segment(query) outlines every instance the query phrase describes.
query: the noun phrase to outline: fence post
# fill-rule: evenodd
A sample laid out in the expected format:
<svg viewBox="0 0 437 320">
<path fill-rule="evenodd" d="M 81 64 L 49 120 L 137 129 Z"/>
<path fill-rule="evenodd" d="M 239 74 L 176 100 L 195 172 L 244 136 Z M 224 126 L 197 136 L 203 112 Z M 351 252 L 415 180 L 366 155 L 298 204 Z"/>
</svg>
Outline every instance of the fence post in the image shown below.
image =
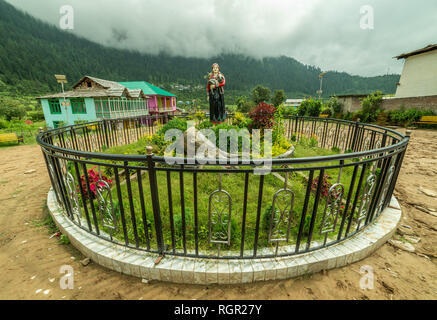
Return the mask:
<svg viewBox="0 0 437 320">
<path fill-rule="evenodd" d="M 105 119 L 103 119 L 104 131 L 105 139 L 106 147 L 108 148 L 110 147 L 109 143 L 108 132 L 107 120 Z"/>
<path fill-rule="evenodd" d="M 354 135 L 353 137 L 352 144 L 349 149 L 352 149 L 355 153 L 357 150 L 356 146 L 357 140 L 359 127 L 360 119 L 358 119 L 355 125 Z"/>
<path fill-rule="evenodd" d="M 162 224 L 160 214 L 160 208 L 158 192 L 157 180 L 156 173 L 155 164 L 153 160 L 153 151 L 152 153 L 153 148 L 149 145 L 146 149 L 147 151 L 147 155 L 149 175 L 150 188 L 154 218 L 155 228 L 157 240 L 158 251 L 161 256 L 164 252 L 164 243 L 162 231 Z"/>
</svg>

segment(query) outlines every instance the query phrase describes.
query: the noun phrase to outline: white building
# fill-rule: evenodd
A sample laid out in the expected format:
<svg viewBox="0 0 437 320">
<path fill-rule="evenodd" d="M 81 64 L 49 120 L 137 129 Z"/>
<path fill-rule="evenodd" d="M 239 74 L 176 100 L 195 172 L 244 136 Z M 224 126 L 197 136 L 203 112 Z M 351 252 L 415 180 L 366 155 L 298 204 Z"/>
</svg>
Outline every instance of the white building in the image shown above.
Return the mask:
<svg viewBox="0 0 437 320">
<path fill-rule="evenodd" d="M 295 107 L 299 107 L 300 105 L 304 100 L 302 99 L 287 99 L 285 103 L 285 106 Z"/>
<path fill-rule="evenodd" d="M 405 63 L 399 84 L 398 85 L 396 94 L 396 98 L 422 97 L 429 96 L 437 96 L 437 43 L 418 50 L 398 56 L 397 59 L 405 59 Z"/>
</svg>

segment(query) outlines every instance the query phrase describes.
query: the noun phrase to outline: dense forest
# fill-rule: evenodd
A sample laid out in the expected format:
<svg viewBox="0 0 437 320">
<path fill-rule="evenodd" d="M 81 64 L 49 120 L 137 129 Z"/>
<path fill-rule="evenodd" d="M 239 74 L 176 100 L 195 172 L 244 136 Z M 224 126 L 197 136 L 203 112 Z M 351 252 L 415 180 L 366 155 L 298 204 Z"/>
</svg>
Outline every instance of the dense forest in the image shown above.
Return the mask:
<svg viewBox="0 0 437 320">
<path fill-rule="evenodd" d="M 289 57 L 266 58 L 258 60 L 240 55 L 222 55 L 209 59 L 173 57 L 163 53 L 155 56 L 133 51 L 105 47 L 61 30 L 18 10 L 4 1 L 0 0 L 0 81 L 19 92 L 26 94 L 43 93 L 60 89 L 54 79 L 53 74 L 66 74 L 71 83 L 79 80 L 84 74 L 115 81 L 128 81 L 145 80 L 165 88 L 179 96 L 188 97 L 187 92 L 182 93 L 171 89 L 170 84 L 179 84 L 195 86 L 204 85 L 204 77 L 209 70 L 212 62 L 218 62 L 227 78 L 227 88 L 234 96 L 244 94 L 249 95 L 252 88 L 259 84 L 268 87 L 272 90 L 283 89 L 289 98 L 300 97 L 307 95 L 314 95 L 319 88 L 318 76 L 322 71 L 317 67 L 305 65 Z M 359 77 L 340 72 L 328 72 L 324 81 L 324 96 L 353 93 L 367 93 L 378 90 L 387 94 L 394 93 L 400 75 L 390 75 L 374 77 Z M 201 93 L 201 89 L 193 92 L 194 98 Z"/>
</svg>

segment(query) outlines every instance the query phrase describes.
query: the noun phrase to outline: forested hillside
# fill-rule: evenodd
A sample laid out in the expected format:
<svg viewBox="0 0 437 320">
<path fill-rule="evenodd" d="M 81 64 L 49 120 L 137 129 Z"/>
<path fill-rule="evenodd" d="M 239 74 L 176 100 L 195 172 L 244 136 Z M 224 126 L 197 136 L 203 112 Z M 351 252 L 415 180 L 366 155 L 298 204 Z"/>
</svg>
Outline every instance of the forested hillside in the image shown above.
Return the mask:
<svg viewBox="0 0 437 320">
<path fill-rule="evenodd" d="M 102 46 L 58 29 L 16 9 L 4 1 L 0 0 L 0 81 L 20 92 L 27 93 L 41 93 L 58 89 L 53 74 L 66 74 L 71 84 L 86 74 L 110 80 L 121 81 L 145 80 L 168 89 L 170 84 L 204 85 L 204 77 L 213 62 L 218 62 L 227 78 L 227 89 L 238 94 L 245 93 L 249 94 L 250 89 L 259 84 L 273 89 L 284 89 L 288 96 L 314 95 L 319 87 L 318 74 L 322 71 L 318 68 L 305 65 L 289 57 L 265 58 L 262 61 L 239 55 L 223 55 L 209 59 L 174 57 L 169 56 L 164 53 L 154 56 L 132 51 L 115 49 Z M 388 93 L 394 93 L 400 75 L 390 75 L 370 78 L 354 76 L 338 72 L 328 72 L 325 79 L 324 95 L 352 93 L 365 93 L 378 90 Z"/>
</svg>

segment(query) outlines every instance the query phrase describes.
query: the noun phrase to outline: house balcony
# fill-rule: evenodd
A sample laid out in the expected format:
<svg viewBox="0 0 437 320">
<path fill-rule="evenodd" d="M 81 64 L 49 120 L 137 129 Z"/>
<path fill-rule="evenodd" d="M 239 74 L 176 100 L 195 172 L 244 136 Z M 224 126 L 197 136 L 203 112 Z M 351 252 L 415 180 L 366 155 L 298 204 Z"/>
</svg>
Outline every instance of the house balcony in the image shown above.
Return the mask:
<svg viewBox="0 0 437 320">
<path fill-rule="evenodd" d="M 113 119 L 124 118 L 141 116 L 145 116 L 149 115 L 149 111 L 147 110 L 134 110 L 126 111 L 128 110 L 124 110 L 122 111 L 109 111 L 97 112 L 96 115 L 98 119 Z"/>
</svg>

